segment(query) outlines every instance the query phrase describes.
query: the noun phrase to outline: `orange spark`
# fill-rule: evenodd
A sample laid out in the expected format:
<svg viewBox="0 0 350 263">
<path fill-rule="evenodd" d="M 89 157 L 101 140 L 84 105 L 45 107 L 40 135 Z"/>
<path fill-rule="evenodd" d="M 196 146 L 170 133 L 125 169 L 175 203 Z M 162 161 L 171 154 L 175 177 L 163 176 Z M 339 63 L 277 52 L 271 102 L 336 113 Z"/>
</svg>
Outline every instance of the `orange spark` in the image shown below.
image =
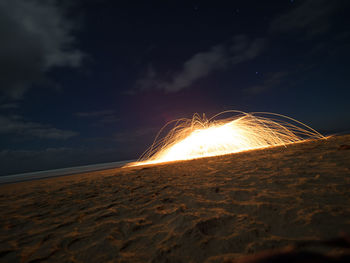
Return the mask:
<svg viewBox="0 0 350 263">
<path fill-rule="evenodd" d="M 196 112 L 192 119 L 179 119 L 168 123 L 160 130 L 151 146 L 140 158 L 137 162 L 131 164 L 131 166 L 166 162 L 170 161 L 194 159 L 197 158 L 221 155 L 232 153 L 267 147 L 285 145 L 310 139 L 317 139 L 324 138 L 321 134 L 308 126 L 294 119 L 279 114 L 267 113 L 246 113 L 238 111 L 225 111 L 207 119 L 203 113 L 202 119 Z M 161 135 L 165 129 L 172 124 L 175 126 L 163 137 Z M 217 119 L 224 114 L 233 114 L 235 115 L 225 119 Z M 273 118 L 268 118 L 265 116 L 272 116 Z"/>
</svg>

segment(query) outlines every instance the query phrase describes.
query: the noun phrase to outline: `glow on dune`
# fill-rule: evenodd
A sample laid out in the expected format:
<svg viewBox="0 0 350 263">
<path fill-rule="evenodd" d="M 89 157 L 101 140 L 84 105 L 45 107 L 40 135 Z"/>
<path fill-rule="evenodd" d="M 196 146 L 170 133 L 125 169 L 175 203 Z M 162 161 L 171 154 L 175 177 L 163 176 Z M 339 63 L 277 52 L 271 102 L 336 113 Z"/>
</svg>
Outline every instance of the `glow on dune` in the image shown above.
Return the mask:
<svg viewBox="0 0 350 263">
<path fill-rule="evenodd" d="M 303 141 L 309 139 L 315 139 L 324 138 L 322 135 L 308 126 L 294 119 L 282 115 L 270 113 L 246 113 L 238 111 L 225 111 L 207 119 L 203 113 L 202 119 L 199 114 L 194 114 L 193 119 L 179 119 L 168 123 L 159 132 L 150 148 L 143 154 L 137 162 L 131 164 L 131 166 L 157 163 L 179 160 L 185 160 L 233 153 L 266 147 L 285 145 Z M 165 130 L 170 130 L 165 136 L 162 136 Z M 218 118 L 230 114 L 229 118 Z"/>
</svg>

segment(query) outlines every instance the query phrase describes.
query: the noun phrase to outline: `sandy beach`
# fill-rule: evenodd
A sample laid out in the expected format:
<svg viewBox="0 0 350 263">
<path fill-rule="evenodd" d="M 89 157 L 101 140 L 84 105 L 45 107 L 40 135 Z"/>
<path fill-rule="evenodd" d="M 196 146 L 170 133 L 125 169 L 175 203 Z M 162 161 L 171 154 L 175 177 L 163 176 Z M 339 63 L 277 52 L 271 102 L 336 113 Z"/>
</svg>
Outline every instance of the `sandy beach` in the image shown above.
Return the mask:
<svg viewBox="0 0 350 263">
<path fill-rule="evenodd" d="M 333 239 L 350 234 L 350 151 L 346 145 L 350 145 L 350 135 L 332 137 L 325 140 L 312 141 L 281 147 L 270 148 L 229 155 L 155 165 L 114 169 L 13 184 L 0 185 L 0 262 L 238 262 L 248 255 L 253 255 L 262 251 L 292 247 L 302 243 Z M 350 249 L 343 247 L 316 246 L 307 249 L 326 255 L 335 256 L 347 254 Z"/>
</svg>

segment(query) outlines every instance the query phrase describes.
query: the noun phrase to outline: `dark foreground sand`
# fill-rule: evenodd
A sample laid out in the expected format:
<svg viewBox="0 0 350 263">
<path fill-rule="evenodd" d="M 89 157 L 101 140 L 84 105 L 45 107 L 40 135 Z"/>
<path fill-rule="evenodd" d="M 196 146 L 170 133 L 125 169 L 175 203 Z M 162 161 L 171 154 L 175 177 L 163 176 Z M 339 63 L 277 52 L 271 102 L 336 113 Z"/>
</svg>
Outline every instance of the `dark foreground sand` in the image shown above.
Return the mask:
<svg viewBox="0 0 350 263">
<path fill-rule="evenodd" d="M 350 150 L 345 145 L 350 145 L 350 135 L 324 140 L 291 145 L 287 148 L 281 147 L 216 157 L 160 165 L 118 169 L 0 186 L 0 262 L 201 262 L 229 262 L 268 249 L 276 249 L 291 245 L 300 246 L 313 240 L 327 240 L 350 233 Z M 342 255 L 350 251 L 345 248 L 318 246 L 308 246 L 308 251 L 332 255 Z"/>
</svg>

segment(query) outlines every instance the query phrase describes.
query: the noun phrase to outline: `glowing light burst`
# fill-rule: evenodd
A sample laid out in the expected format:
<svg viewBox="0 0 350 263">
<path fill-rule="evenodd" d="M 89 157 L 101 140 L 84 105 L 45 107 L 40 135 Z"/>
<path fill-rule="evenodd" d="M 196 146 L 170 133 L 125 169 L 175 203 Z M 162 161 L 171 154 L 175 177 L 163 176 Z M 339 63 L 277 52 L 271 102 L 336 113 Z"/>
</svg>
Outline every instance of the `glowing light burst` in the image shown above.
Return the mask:
<svg viewBox="0 0 350 263">
<path fill-rule="evenodd" d="M 179 160 L 185 160 L 233 153 L 267 147 L 285 145 L 292 143 L 300 142 L 309 139 L 317 139 L 324 138 L 321 134 L 308 126 L 294 119 L 278 114 L 259 112 L 261 113 L 246 113 L 238 111 L 225 111 L 207 119 L 203 113 L 202 119 L 196 112 L 192 119 L 179 119 L 168 123 L 160 130 L 151 146 L 140 158 L 137 162 L 130 164 L 132 166 L 165 162 Z M 231 114 L 231 117 L 223 119 L 218 118 L 226 114 Z M 162 137 L 162 135 L 172 124 L 173 126 L 167 134 Z"/>
</svg>

